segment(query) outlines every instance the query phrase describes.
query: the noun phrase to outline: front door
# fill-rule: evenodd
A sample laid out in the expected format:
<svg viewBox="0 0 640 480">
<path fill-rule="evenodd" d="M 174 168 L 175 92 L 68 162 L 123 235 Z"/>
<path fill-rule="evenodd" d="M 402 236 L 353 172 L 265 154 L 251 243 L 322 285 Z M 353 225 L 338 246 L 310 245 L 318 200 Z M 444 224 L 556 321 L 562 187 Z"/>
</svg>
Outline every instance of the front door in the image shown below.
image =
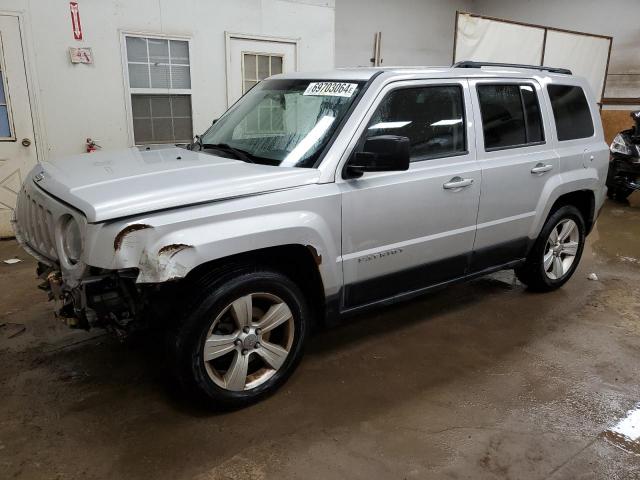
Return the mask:
<svg viewBox="0 0 640 480">
<path fill-rule="evenodd" d="M 297 46 L 295 42 L 271 40 L 229 35 L 228 40 L 227 77 L 227 102 L 229 107 L 258 82 L 270 76 L 282 73 L 289 73 L 297 70 L 296 60 L 297 52 Z"/>
<path fill-rule="evenodd" d="M 10 222 L 18 193 L 25 175 L 35 164 L 37 160 L 30 102 L 24 63 L 19 20 L 14 16 L 0 16 L 0 237 L 13 236 Z"/>
<path fill-rule="evenodd" d="M 381 135 L 398 135 L 410 138 L 411 163 L 408 171 L 367 173 L 359 179 L 339 180 L 343 201 L 342 215 L 344 295 L 343 306 L 347 309 L 429 287 L 466 274 L 473 245 L 481 184 L 480 168 L 475 158 L 473 118 L 467 80 L 399 81 L 389 85 L 379 95 L 372 113 L 362 126 L 355 149 L 362 149 L 365 138 Z"/>
</svg>

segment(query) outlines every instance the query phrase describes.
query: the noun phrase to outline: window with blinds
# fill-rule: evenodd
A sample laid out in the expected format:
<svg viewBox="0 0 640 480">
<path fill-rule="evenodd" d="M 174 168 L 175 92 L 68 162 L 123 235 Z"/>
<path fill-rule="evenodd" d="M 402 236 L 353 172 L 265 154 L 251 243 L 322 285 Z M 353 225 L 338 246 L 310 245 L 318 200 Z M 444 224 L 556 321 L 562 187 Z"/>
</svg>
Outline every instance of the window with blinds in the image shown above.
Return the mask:
<svg viewBox="0 0 640 480">
<path fill-rule="evenodd" d="M 185 40 L 134 36 L 126 36 L 127 71 L 132 111 L 134 139 L 135 144 L 166 143 L 182 143 L 191 142 L 193 135 L 192 120 L 189 42 Z"/>
</svg>

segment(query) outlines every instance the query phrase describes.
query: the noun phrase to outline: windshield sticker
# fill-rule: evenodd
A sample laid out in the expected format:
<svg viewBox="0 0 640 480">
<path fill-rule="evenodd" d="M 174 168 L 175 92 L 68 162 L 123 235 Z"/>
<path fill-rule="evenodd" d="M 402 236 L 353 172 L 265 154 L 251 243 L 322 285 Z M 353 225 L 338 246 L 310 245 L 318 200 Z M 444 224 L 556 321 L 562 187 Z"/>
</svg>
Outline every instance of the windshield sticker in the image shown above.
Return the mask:
<svg viewBox="0 0 640 480">
<path fill-rule="evenodd" d="M 357 84 L 353 83 L 329 82 L 312 82 L 307 87 L 303 95 L 330 96 L 351 97 L 356 90 Z"/>
</svg>

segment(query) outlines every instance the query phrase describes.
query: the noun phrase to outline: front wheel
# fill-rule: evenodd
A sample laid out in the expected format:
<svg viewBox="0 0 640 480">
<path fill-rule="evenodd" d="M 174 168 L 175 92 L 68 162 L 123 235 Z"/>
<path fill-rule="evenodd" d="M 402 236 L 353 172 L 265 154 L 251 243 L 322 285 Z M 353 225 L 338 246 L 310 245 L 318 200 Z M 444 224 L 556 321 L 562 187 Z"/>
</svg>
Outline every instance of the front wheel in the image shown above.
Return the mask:
<svg viewBox="0 0 640 480">
<path fill-rule="evenodd" d="M 550 291 L 560 287 L 569 280 L 577 267 L 583 251 L 585 239 L 585 227 L 584 220 L 579 210 L 572 206 L 563 206 L 551 215 L 547 220 L 540 234 L 526 260 L 524 265 L 516 269 L 517 278 L 534 291 Z"/>
<path fill-rule="evenodd" d="M 200 297 L 190 307 L 186 320 L 179 326 L 172 343 L 179 380 L 186 388 L 215 407 L 234 408 L 246 406 L 263 398 L 281 386 L 294 370 L 302 357 L 304 344 L 307 336 L 310 313 L 302 293 L 292 281 L 278 272 L 253 267 L 240 268 L 198 283 Z"/>
</svg>

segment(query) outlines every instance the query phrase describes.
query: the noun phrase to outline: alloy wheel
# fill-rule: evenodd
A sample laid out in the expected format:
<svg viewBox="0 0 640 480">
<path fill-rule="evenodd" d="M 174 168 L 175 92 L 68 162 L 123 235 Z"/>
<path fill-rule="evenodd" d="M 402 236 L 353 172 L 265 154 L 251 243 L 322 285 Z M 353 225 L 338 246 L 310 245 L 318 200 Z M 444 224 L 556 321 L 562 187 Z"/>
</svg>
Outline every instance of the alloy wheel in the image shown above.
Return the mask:
<svg viewBox="0 0 640 480">
<path fill-rule="evenodd" d="M 565 218 L 558 223 L 552 230 L 547 241 L 543 259 L 544 269 L 547 276 L 553 280 L 559 280 L 570 270 L 575 260 L 579 248 L 580 236 L 579 228 L 574 220 Z"/>
<path fill-rule="evenodd" d="M 285 362 L 293 344 L 295 329 L 293 315 L 288 305 L 279 297 L 269 293 L 257 292 L 242 296 L 229 303 L 213 321 L 203 345 L 202 355 L 206 370 L 211 380 L 220 387 L 232 391 L 250 390 L 266 382 L 280 369 Z"/>
</svg>

